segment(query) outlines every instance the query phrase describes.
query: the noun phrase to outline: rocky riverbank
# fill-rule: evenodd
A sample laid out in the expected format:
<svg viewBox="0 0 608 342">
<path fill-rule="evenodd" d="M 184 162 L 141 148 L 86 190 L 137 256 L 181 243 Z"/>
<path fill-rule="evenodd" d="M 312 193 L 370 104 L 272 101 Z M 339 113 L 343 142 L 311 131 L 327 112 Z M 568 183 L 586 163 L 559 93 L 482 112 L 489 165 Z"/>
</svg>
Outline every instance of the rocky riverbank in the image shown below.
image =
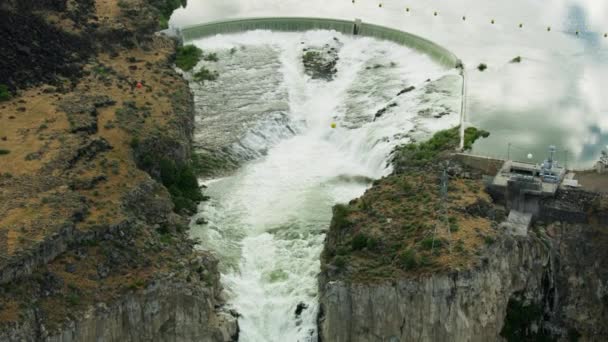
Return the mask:
<svg viewBox="0 0 608 342">
<path fill-rule="evenodd" d="M 439 133 L 426 143 L 406 145 L 394 152 L 395 173 L 378 181 L 360 198 L 336 207 L 322 257 L 322 272 L 319 279 L 320 305 L 318 320 L 320 338 L 324 341 L 557 341 L 598 341 L 607 339 L 605 324 L 608 305 L 605 284 L 607 280 L 606 247 L 608 232 L 605 221 L 607 199 L 603 195 L 579 191 L 562 192 L 542 205 L 548 208 L 525 236 L 512 236 L 499 226 L 506 216 L 506 210 L 486 193 L 481 170 L 462 163 L 448 152 L 456 146 L 456 129 Z M 467 132 L 468 146 L 480 134 L 472 129 Z M 446 196 L 441 195 L 442 177 L 447 185 Z"/>
<path fill-rule="evenodd" d="M 100 338 L 113 341 L 173 340 L 231 341 L 238 337 L 238 326 L 232 314 L 224 311 L 216 259 L 207 253 L 196 251 L 186 232 L 189 216 L 204 197 L 197 188 L 196 173 L 191 160 L 191 141 L 194 124 L 194 107 L 188 85 L 174 69 L 173 62 L 177 42 L 155 33 L 180 1 L 107 0 L 63 1 L 7 1 L 0 5 L 1 30 L 10 32 L 1 52 L 0 83 L 7 92 L 0 103 L 0 280 L 0 340 L 86 341 Z"/>
</svg>

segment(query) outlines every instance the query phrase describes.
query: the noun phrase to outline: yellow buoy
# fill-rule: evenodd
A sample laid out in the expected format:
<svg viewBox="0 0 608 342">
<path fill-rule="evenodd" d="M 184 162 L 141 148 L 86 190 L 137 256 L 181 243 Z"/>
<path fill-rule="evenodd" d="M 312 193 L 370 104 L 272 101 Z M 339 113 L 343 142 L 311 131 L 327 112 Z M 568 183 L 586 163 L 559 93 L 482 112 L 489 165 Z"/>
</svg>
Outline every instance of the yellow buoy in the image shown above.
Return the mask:
<svg viewBox="0 0 608 342">
<path fill-rule="evenodd" d="M 331 124 L 331 128 L 336 128 L 336 123 L 332 122 Z"/>
</svg>

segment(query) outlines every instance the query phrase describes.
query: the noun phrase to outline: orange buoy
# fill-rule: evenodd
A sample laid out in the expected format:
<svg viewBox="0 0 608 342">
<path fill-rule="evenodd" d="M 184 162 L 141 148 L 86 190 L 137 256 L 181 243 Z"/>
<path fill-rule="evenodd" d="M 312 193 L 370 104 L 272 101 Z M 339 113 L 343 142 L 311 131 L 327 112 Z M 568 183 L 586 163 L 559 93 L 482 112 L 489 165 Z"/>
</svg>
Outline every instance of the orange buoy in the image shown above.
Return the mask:
<svg viewBox="0 0 608 342">
<path fill-rule="evenodd" d="M 141 89 L 143 86 L 141 82 L 137 82 L 136 87 L 139 89 Z"/>
</svg>

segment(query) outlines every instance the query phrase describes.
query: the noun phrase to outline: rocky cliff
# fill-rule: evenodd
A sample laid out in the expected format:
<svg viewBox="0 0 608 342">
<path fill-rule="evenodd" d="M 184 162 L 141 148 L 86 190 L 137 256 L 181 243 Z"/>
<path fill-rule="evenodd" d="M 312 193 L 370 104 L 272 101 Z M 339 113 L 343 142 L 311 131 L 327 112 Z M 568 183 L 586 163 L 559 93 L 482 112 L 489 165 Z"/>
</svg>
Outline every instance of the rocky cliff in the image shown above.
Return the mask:
<svg viewBox="0 0 608 342">
<path fill-rule="evenodd" d="M 181 1 L 161 0 L 81 1 L 63 0 L 31 1 L 4 1 L 0 5 L 0 31 L 7 33 L 0 56 L 0 225 L 0 341 L 144 341 L 157 340 L 180 341 L 231 341 L 238 337 L 237 316 L 224 311 L 216 259 L 208 253 L 196 251 L 187 233 L 188 215 L 204 197 L 199 189 L 191 157 L 191 141 L 194 124 L 194 107 L 188 85 L 174 69 L 175 41 L 155 33 Z"/>
<path fill-rule="evenodd" d="M 542 302 L 543 280 L 551 276 L 546 272 L 549 261 L 548 248 L 537 238 L 526 239 L 506 237 L 492 247 L 479 266 L 466 271 L 432 274 L 411 278 L 406 277 L 378 283 L 360 283 L 341 280 L 322 282 L 320 314 L 319 318 L 320 332 L 323 341 L 496 341 L 503 327 L 509 300 L 513 294 L 517 293 L 528 301 L 534 303 Z"/>
<path fill-rule="evenodd" d="M 322 270 L 319 280 L 320 304 L 318 323 L 320 341 L 602 341 L 607 339 L 608 303 L 606 299 L 608 229 L 605 224 L 608 201 L 605 194 L 577 190 L 559 191 L 555 198 L 543 201 L 543 216 L 529 230 L 527 236 L 512 236 L 499 226 L 506 216 L 504 206 L 495 203 L 484 190 L 483 171 L 445 152 L 454 146 L 452 130 L 439 133 L 425 143 L 407 145 L 396 150 L 393 161 L 396 172 L 376 182 L 362 197 L 346 205 L 336 205 L 322 256 Z M 447 184 L 447 192 L 442 195 L 441 184 Z"/>
</svg>

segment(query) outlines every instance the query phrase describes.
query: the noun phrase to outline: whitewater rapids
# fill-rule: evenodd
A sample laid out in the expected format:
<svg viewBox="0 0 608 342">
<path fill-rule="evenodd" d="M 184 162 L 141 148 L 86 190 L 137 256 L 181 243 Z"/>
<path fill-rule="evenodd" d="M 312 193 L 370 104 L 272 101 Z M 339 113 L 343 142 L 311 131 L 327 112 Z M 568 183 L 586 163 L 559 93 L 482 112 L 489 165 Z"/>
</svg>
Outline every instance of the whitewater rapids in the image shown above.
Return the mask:
<svg viewBox="0 0 608 342">
<path fill-rule="evenodd" d="M 414 139 L 424 139 L 437 130 L 458 125 L 459 118 L 461 78 L 455 69 L 447 70 L 424 55 L 402 46 L 369 38 L 353 38 L 331 31 L 311 31 L 303 33 L 278 33 L 264 30 L 232 35 L 221 35 L 193 42 L 206 53 L 217 53 L 219 61 L 202 61 L 196 69 L 203 67 L 219 72 L 218 81 L 192 84 L 197 112 L 196 146 L 229 154 L 242 161 L 242 166 L 234 173 L 222 178 L 205 181 L 210 200 L 201 205 L 191 224 L 191 235 L 201 240 L 201 248 L 211 250 L 218 256 L 229 304 L 242 315 L 239 319 L 241 341 L 316 341 L 317 278 L 320 268 L 319 256 L 330 220 L 332 205 L 359 197 L 370 185 L 370 179 L 380 178 L 392 171 L 387 161 L 393 148 Z M 332 43 L 338 51 L 337 73 L 333 81 L 313 80 L 305 72 L 302 60 L 304 49 L 324 46 Z M 295 312 L 300 302 L 307 306 L 299 316 Z M 374 121 L 375 113 L 388 106 L 388 110 Z M 397 96 L 400 91 L 411 86 L 416 89 Z M 198 218 L 205 218 L 206 224 L 196 224 Z"/>
</svg>

